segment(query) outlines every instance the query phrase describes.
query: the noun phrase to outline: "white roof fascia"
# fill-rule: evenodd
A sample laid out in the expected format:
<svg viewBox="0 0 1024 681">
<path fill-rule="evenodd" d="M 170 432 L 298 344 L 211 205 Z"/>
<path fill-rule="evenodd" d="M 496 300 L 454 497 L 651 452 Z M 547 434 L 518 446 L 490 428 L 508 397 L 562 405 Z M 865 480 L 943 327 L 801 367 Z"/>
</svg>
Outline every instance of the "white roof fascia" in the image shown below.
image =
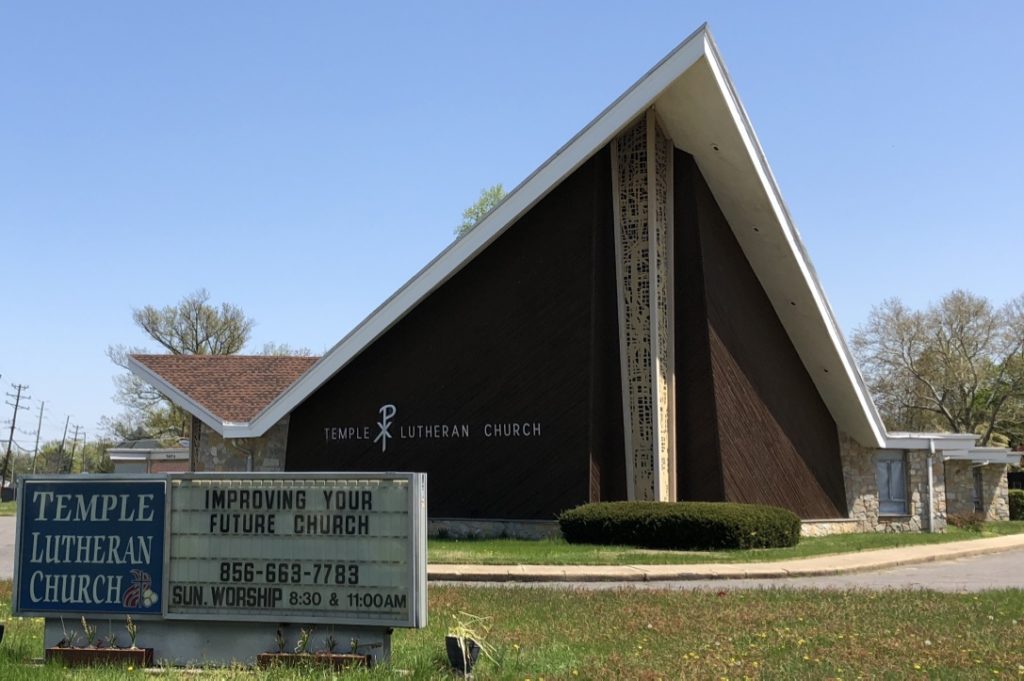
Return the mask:
<svg viewBox="0 0 1024 681">
<path fill-rule="evenodd" d="M 108 450 L 108 455 L 111 460 L 128 461 L 140 461 L 151 460 L 155 458 L 158 460 L 180 460 L 189 458 L 190 450 L 185 448 L 112 448 Z"/>
<path fill-rule="evenodd" d="M 648 107 L 661 92 L 705 54 L 707 29 L 701 26 L 517 187 L 477 225 L 464 236 L 454 242 L 389 298 L 247 424 L 233 424 L 220 432 L 229 437 L 250 437 L 259 436 L 286 415 L 413 308 L 481 252 L 520 217 L 608 142 L 625 126 Z"/>
<path fill-rule="evenodd" d="M 929 449 L 933 441 L 937 450 L 964 450 L 974 448 L 979 436 L 972 434 L 928 433 L 900 433 L 887 433 L 884 448 L 889 449 L 902 449 L 906 450 Z"/>
<path fill-rule="evenodd" d="M 710 34 L 706 34 L 707 50 L 710 56 L 709 64 L 725 95 L 729 107 L 763 186 L 772 205 L 773 210 L 803 277 L 805 283 L 812 296 L 818 313 L 825 324 L 832 344 L 876 440 L 875 446 L 885 447 L 886 439 L 885 427 L 850 350 L 843 337 L 819 280 L 810 263 L 809 257 L 787 208 L 763 150 L 715 44 Z"/>
<path fill-rule="evenodd" d="M 128 360 L 128 369 L 137 376 L 151 385 L 177 405 L 197 418 L 220 434 L 224 435 L 224 425 L 221 419 L 173 385 L 151 370 L 144 364 L 129 355 Z"/>
<path fill-rule="evenodd" d="M 943 461 L 953 460 L 958 461 L 967 461 L 977 465 L 1020 465 L 1022 453 L 1016 453 L 1004 448 L 993 448 L 983 447 L 964 450 L 941 451 Z"/>
<path fill-rule="evenodd" d="M 125 461 L 145 461 L 148 457 L 149 450 L 121 449 L 112 449 L 107 450 L 108 459 L 113 460 Z"/>
</svg>

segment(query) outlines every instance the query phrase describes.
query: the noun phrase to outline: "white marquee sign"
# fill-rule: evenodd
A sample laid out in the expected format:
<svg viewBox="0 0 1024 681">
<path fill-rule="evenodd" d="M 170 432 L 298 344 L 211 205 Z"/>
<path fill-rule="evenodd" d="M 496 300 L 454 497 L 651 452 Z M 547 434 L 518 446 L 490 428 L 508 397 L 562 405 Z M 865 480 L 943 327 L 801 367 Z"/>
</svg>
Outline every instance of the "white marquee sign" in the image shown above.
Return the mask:
<svg viewBox="0 0 1024 681">
<path fill-rule="evenodd" d="M 422 474 L 353 474 L 311 473 L 250 476 L 226 474 L 178 475 L 171 477 L 170 540 L 166 618 L 173 619 L 258 620 L 313 622 L 382 627 L 421 627 L 426 625 L 426 476 Z"/>
</svg>

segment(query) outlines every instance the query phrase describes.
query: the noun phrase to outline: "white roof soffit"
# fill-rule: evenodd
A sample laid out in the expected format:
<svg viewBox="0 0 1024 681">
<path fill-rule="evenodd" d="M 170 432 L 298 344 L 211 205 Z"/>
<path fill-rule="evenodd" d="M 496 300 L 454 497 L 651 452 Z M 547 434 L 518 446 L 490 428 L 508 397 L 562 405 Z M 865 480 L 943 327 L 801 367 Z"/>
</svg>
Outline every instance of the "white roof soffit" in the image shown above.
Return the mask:
<svg viewBox="0 0 1024 681">
<path fill-rule="evenodd" d="M 802 245 L 759 144 L 706 26 L 700 27 L 507 196 L 474 229 L 447 248 L 356 327 L 249 423 L 226 423 L 220 428 L 196 414 L 226 437 L 258 437 L 310 395 L 429 294 L 439 287 L 653 103 L 676 145 L 694 157 L 810 375 L 839 428 L 866 446 L 885 446 L 885 430 Z"/>
</svg>

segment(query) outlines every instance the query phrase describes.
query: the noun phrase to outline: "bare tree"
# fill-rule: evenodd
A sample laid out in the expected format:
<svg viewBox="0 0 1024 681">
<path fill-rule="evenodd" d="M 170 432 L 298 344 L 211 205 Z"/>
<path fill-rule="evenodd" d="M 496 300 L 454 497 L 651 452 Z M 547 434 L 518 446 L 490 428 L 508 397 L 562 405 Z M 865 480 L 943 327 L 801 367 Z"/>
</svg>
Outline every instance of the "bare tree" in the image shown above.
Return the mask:
<svg viewBox="0 0 1024 681">
<path fill-rule="evenodd" d="M 249 339 L 254 323 L 239 307 L 225 302 L 218 306 L 209 303 L 210 295 L 204 288 L 183 297 L 177 304 L 158 308 L 149 305 L 133 311 L 132 320 L 166 351 L 176 355 L 227 355 L 239 353 Z M 146 382 L 129 372 L 115 377 L 115 400 L 127 408 L 126 414 L 103 423 L 105 428 L 112 436 L 123 432 L 145 432 L 151 436 L 185 437 L 189 435 L 191 420 L 189 416 Z M 147 353 L 144 348 L 113 345 L 107 348 L 107 356 L 118 366 L 127 369 L 129 355 Z"/>
<path fill-rule="evenodd" d="M 996 426 L 1009 426 L 1020 417 L 1024 395 L 1024 295 L 997 309 L 985 298 L 957 289 L 923 311 L 910 310 L 898 299 L 889 299 L 873 309 L 867 322 L 853 335 L 853 347 L 880 410 L 890 428 L 920 430 L 936 429 L 979 434 L 981 443 L 988 444 L 996 433 Z"/>
<path fill-rule="evenodd" d="M 154 340 L 172 354 L 205 355 L 229 355 L 238 353 L 249 339 L 254 323 L 238 306 L 223 302 L 219 308 L 209 303 L 209 293 L 204 289 L 200 289 L 183 298 L 175 305 L 169 305 L 159 309 L 149 305 L 133 311 L 133 321 Z"/>
</svg>

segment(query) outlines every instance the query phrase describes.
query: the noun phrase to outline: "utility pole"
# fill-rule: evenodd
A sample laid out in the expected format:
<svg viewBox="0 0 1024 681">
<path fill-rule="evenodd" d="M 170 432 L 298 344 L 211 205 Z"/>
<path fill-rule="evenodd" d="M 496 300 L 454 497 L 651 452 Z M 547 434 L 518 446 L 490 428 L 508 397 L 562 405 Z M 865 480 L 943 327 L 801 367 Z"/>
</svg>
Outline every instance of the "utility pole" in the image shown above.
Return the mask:
<svg viewBox="0 0 1024 681">
<path fill-rule="evenodd" d="M 75 452 L 80 426 L 76 425 L 74 427 L 73 443 L 69 458 L 66 472 L 70 474 L 73 469 L 73 464 Z"/>
<path fill-rule="evenodd" d="M 16 394 L 7 393 L 8 397 L 14 398 L 14 403 L 6 402 L 8 405 L 13 407 L 14 411 L 11 423 L 11 427 L 7 447 L 7 451 L 0 469 L 0 489 L 4 486 L 7 480 L 7 470 L 9 466 L 16 422 L 19 409 L 27 409 L 27 407 L 20 405 L 23 391 L 27 390 L 28 386 L 20 384 L 12 384 L 12 387 L 16 390 Z M 27 400 L 31 398 L 26 395 L 23 399 Z"/>
<path fill-rule="evenodd" d="M 58 453 L 57 460 L 58 470 L 55 472 L 63 472 L 64 468 L 64 449 L 68 427 L 70 419 L 67 415 L 65 427 Z"/>
<path fill-rule="evenodd" d="M 41 426 L 45 405 L 45 401 L 41 401 L 39 411 L 39 417 L 37 427 L 35 445 L 33 455 L 32 471 L 35 475 L 38 454 L 39 450 L 39 445 L 41 430 Z"/>
</svg>

